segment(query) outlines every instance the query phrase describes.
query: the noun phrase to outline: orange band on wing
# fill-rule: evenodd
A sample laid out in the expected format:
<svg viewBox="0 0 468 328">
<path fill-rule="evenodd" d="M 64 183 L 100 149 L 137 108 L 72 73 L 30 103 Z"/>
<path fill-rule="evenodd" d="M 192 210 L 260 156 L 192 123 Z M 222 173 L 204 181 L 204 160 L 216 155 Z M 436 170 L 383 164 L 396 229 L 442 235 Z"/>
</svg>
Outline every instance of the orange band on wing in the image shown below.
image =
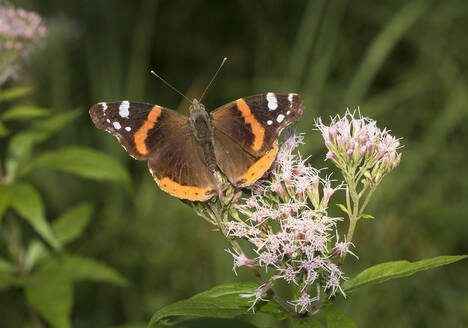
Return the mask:
<svg viewBox="0 0 468 328">
<path fill-rule="evenodd" d="M 256 181 L 263 176 L 263 175 L 270 167 L 275 158 L 278 151 L 278 145 L 275 143 L 272 149 L 269 151 L 250 167 L 246 173 L 240 177 L 238 181 L 246 181 L 238 186 L 243 187 L 248 186 L 252 184 Z"/>
<path fill-rule="evenodd" d="M 192 201 L 205 201 L 212 197 L 213 195 L 211 187 L 206 187 L 204 188 L 192 186 L 185 186 L 178 183 L 174 181 L 167 177 L 160 179 L 153 175 L 154 179 L 158 184 L 161 189 L 170 194 L 181 199 L 186 199 Z"/>
<path fill-rule="evenodd" d="M 147 118 L 142 126 L 138 130 L 134 135 L 134 139 L 135 145 L 139 153 L 144 155 L 148 154 L 148 150 L 145 143 L 148 133 L 148 131 L 152 129 L 159 118 L 161 114 L 161 107 L 156 105 L 152 107 L 152 108 Z"/>
<path fill-rule="evenodd" d="M 254 136 L 254 141 L 252 146 L 253 150 L 257 151 L 261 149 L 263 145 L 264 140 L 265 130 L 263 126 L 259 123 L 253 115 L 243 98 L 236 100 L 236 104 L 241 113 L 243 118 L 246 123 L 250 124 L 252 132 Z"/>
</svg>

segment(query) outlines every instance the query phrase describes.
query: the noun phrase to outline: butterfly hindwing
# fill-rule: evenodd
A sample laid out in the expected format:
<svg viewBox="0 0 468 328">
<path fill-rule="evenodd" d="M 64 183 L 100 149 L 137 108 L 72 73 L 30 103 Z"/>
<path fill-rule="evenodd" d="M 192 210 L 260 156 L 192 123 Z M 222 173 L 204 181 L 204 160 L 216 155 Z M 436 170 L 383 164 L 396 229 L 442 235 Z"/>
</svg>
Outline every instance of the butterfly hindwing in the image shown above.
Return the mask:
<svg viewBox="0 0 468 328">
<path fill-rule="evenodd" d="M 181 127 L 186 131 L 179 131 L 176 133 L 185 132 L 183 138 L 171 138 L 163 148 L 153 154 L 148 161 L 148 165 L 151 173 L 161 189 L 176 197 L 193 201 L 204 201 L 212 197 L 216 189 L 216 183 L 213 173 L 209 170 L 204 161 L 201 146 L 190 132 L 188 126 Z"/>
<path fill-rule="evenodd" d="M 278 148 L 277 142 L 275 141 L 272 147 L 267 153 L 260 157 L 256 157 L 245 150 L 238 143 L 218 129 L 214 129 L 214 149 L 218 167 L 226 175 L 230 182 L 236 186 L 241 187 L 248 186 L 252 184 L 261 177 L 270 167 L 277 154 Z"/>
<path fill-rule="evenodd" d="M 211 197 L 215 188 L 214 177 L 206 166 L 201 156 L 201 147 L 194 138 L 187 123 L 188 117 L 166 108 L 151 104 L 122 101 L 123 102 L 100 103 L 93 106 L 90 110 L 90 115 L 96 127 L 107 131 L 116 137 L 129 154 L 139 160 L 147 160 L 150 171 L 161 189 L 181 199 L 198 200 L 206 200 Z"/>
<path fill-rule="evenodd" d="M 279 135 L 283 129 L 293 122 L 298 120 L 302 114 L 303 110 L 303 104 L 299 96 L 294 93 L 276 93 L 270 92 L 266 94 L 256 95 L 238 99 L 219 108 L 212 112 L 213 124 L 216 129 L 218 129 L 238 143 L 245 150 L 257 157 L 261 157 L 271 150 Z"/>
</svg>

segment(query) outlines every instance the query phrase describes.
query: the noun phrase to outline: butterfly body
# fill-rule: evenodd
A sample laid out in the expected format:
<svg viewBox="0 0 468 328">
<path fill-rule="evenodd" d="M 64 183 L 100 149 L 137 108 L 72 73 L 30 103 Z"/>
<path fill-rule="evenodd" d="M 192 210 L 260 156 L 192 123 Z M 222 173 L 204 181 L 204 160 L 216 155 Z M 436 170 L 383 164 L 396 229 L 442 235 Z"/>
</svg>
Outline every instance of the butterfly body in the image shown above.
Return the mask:
<svg viewBox="0 0 468 328">
<path fill-rule="evenodd" d="M 190 107 L 189 112 L 190 112 L 189 123 L 193 134 L 195 138 L 199 143 L 202 148 L 203 154 L 203 158 L 205 163 L 208 167 L 211 172 L 214 172 L 216 168 L 216 160 L 214 151 L 214 147 L 212 119 L 210 115 L 206 110 L 203 104 L 202 104 L 196 99 L 194 99 Z"/>
<path fill-rule="evenodd" d="M 257 95 L 238 99 L 208 113 L 203 105 L 194 98 L 190 108 L 190 117 L 185 116 L 174 111 L 157 105 L 127 101 L 106 103 L 99 103 L 91 107 L 90 114 L 95 126 L 113 134 L 132 157 L 139 160 L 148 160 L 149 170 L 161 189 L 179 198 L 194 201 L 204 201 L 210 198 L 217 192 L 217 182 L 213 174 L 217 168 L 227 177 L 232 184 L 241 187 L 249 186 L 261 177 L 270 167 L 278 150 L 277 138 L 282 130 L 291 123 L 299 119 L 303 111 L 303 105 L 299 95 L 292 93 L 270 93 Z"/>
</svg>

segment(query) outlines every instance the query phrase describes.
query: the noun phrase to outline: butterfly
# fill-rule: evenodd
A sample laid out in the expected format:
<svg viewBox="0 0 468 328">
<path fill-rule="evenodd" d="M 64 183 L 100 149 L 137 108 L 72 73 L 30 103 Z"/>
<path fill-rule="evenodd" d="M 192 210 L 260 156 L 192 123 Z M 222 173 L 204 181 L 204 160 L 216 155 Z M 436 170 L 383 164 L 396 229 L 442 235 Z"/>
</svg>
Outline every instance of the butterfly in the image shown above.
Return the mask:
<svg viewBox="0 0 468 328">
<path fill-rule="evenodd" d="M 262 177 L 272 164 L 278 151 L 278 137 L 283 129 L 301 117 L 304 107 L 299 95 L 295 93 L 277 93 L 270 92 L 238 99 L 228 103 L 209 113 L 199 101 L 194 99 L 190 106 L 190 116 L 186 116 L 167 108 L 152 104 L 126 101 L 116 102 L 102 102 L 90 107 L 90 115 L 96 127 L 107 131 L 116 137 L 129 154 L 137 160 L 147 160 L 150 172 L 161 189 L 178 198 L 193 201 L 207 201 L 217 192 L 217 182 L 214 173 L 217 168 L 225 175 L 232 184 L 238 187 L 249 186 Z"/>
</svg>

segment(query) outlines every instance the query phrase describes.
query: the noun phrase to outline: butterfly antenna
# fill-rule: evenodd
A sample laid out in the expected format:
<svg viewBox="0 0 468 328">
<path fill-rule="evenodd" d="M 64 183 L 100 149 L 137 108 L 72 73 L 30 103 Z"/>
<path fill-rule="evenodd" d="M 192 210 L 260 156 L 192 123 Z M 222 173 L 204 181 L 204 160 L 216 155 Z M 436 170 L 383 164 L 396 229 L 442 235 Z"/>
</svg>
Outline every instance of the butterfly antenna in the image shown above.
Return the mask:
<svg viewBox="0 0 468 328">
<path fill-rule="evenodd" d="M 220 65 L 215 73 L 207 86 L 201 96 L 199 102 L 201 103 L 207 91 L 215 79 L 219 72 L 222 67 L 226 61 L 227 59 L 227 57 L 224 57 Z"/>
<path fill-rule="evenodd" d="M 153 70 L 149 71 L 158 78 L 169 87 L 176 92 L 182 96 L 188 101 L 191 103 L 192 101 L 181 92 L 173 86 L 160 76 Z"/>
</svg>

